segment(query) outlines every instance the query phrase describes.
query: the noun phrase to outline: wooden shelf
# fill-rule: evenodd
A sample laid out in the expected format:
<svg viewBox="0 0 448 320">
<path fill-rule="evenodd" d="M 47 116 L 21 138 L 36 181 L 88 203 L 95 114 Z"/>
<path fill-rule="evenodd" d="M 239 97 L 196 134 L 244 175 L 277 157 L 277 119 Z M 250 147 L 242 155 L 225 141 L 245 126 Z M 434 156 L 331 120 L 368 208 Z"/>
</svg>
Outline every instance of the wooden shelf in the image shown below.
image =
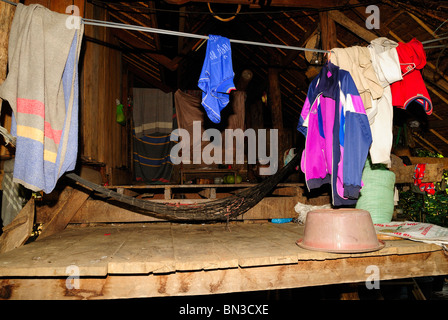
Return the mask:
<svg viewBox="0 0 448 320">
<path fill-rule="evenodd" d="M 188 175 L 196 175 L 196 177 L 202 175 L 208 175 L 213 174 L 211 175 L 219 174 L 223 176 L 229 174 L 233 174 L 236 181 L 237 174 L 238 174 L 237 170 L 229 169 L 181 169 L 180 172 L 181 176 L 181 180 L 180 182 L 181 184 L 185 184 L 187 174 Z"/>
</svg>

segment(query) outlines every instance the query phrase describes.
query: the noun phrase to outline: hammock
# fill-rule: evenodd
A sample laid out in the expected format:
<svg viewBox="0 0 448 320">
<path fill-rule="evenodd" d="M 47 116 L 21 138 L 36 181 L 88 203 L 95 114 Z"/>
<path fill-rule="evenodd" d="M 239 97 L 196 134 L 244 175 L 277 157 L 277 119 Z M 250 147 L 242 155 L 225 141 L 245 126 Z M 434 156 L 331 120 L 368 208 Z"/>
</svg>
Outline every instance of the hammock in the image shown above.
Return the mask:
<svg viewBox="0 0 448 320">
<path fill-rule="evenodd" d="M 73 173 L 67 173 L 65 176 L 82 185 L 107 197 L 112 198 L 124 204 L 130 205 L 139 211 L 140 213 L 167 220 L 186 220 L 195 221 L 228 220 L 236 217 L 244 213 L 254 206 L 260 201 L 284 178 L 298 165 L 300 155 L 296 154 L 294 158 L 285 166 L 275 174 L 253 187 L 245 189 L 229 197 L 189 205 L 172 203 L 163 203 L 139 199 L 119 193 L 86 180 Z"/>
</svg>

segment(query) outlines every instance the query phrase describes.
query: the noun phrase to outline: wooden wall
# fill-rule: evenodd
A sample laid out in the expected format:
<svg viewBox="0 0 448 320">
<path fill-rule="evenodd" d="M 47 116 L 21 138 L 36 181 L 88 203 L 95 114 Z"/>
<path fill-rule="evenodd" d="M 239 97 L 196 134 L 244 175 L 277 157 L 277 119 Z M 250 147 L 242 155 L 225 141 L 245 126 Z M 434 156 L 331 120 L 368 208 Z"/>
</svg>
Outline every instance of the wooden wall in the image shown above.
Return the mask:
<svg viewBox="0 0 448 320">
<path fill-rule="evenodd" d="M 92 162 L 97 162 L 105 164 L 108 178 L 116 181 L 108 181 L 117 184 L 118 177 L 117 168 L 128 167 L 128 149 L 127 128 L 116 123 L 116 98 L 125 104 L 126 100 L 126 83 L 123 87 L 122 80 L 127 78 L 122 73 L 122 65 L 121 52 L 114 47 L 117 43 L 117 39 L 113 36 L 110 28 L 85 25 L 82 61 L 80 61 L 81 80 L 80 95 L 81 100 L 80 117 L 80 154 L 82 158 Z M 87 2 L 84 17 L 99 20 L 108 20 L 107 14 L 104 10 Z"/>
<path fill-rule="evenodd" d="M 6 78 L 7 73 L 8 55 L 8 44 L 10 27 L 11 25 L 15 10 L 15 6 L 4 2 L 0 2 L 0 85 Z M 0 99 L 1 113 L 0 122 L 3 127 L 10 131 L 11 125 L 11 116 L 12 112 L 7 103 L 3 103 L 2 99 Z M 0 159 L 7 159 L 14 154 L 14 148 L 9 145 L 8 147 L 5 146 L 3 138 L 0 138 L 1 143 L 0 148 Z M 3 168 L 3 162 L 0 162 L 0 167 Z M 14 0 L 13 2 L 18 2 L 18 0 Z"/>
</svg>

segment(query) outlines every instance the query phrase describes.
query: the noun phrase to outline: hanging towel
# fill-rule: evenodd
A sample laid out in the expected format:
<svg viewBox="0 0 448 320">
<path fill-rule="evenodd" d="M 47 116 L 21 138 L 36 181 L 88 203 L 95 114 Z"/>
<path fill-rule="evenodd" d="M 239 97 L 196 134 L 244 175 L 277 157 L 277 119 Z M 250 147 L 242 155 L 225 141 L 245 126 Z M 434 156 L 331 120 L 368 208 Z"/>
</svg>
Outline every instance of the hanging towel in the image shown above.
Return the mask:
<svg viewBox="0 0 448 320">
<path fill-rule="evenodd" d="M 59 178 L 66 172 L 75 169 L 78 146 L 78 62 L 84 25 L 79 25 L 78 28 L 68 28 L 66 24 L 69 15 L 55 13 L 40 5 L 26 6 L 18 3 L 10 31 L 8 58 L 9 75 L 0 88 L 0 97 L 8 101 L 13 111 L 11 132 L 13 136 L 17 137 L 14 173 L 14 181 L 33 191 L 52 192 Z"/>
<path fill-rule="evenodd" d="M 173 113 L 173 96 L 172 92 L 166 93 L 158 89 L 148 88 L 133 88 L 133 116 L 135 135 L 140 138 L 148 134 L 158 133 L 165 134 L 171 133 L 173 129 L 172 123 Z"/>
<path fill-rule="evenodd" d="M 226 107 L 229 102 L 229 94 L 232 90 L 236 90 L 233 80 L 234 76 L 231 54 L 231 48 L 229 39 L 215 35 L 209 35 L 209 39 L 207 43 L 206 54 L 203 66 L 198 83 L 198 87 L 202 90 L 202 104 L 210 120 L 215 123 L 221 122 L 221 111 Z"/>
<path fill-rule="evenodd" d="M 165 134 L 156 133 L 149 135 L 145 135 L 141 138 L 137 138 L 134 133 L 134 155 L 133 153 L 135 179 L 138 181 L 143 181 L 150 184 L 169 183 L 171 177 L 173 166 L 170 157 L 170 152 L 174 143 L 170 141 L 170 134 Z"/>
<path fill-rule="evenodd" d="M 407 43 L 399 43 L 396 49 L 399 57 L 403 79 L 400 81 L 394 82 L 391 86 L 393 105 L 399 108 L 406 109 L 409 104 L 414 101 L 420 104 L 429 116 L 432 112 L 433 108 L 431 100 L 420 71 L 426 64 L 426 55 L 422 43 L 415 38 Z"/>
</svg>

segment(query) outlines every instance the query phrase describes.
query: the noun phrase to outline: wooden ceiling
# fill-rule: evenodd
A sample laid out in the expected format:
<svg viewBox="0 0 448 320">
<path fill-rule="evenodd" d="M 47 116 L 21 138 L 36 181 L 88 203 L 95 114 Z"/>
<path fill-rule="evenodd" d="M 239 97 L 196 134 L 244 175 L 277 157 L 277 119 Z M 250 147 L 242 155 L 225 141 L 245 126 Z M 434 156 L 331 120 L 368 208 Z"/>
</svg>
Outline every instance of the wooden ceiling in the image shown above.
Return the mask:
<svg viewBox="0 0 448 320">
<path fill-rule="evenodd" d="M 434 105 L 434 112 L 432 116 L 414 115 L 429 123 L 428 129 L 417 133 L 415 143 L 442 153 L 448 157 L 448 65 L 446 45 L 448 40 L 442 39 L 448 35 L 448 1 L 404 1 L 322 0 L 220 0 L 209 3 L 205 0 L 199 1 L 176 0 L 156 1 L 118 1 L 88 0 L 92 5 L 107 9 L 110 21 L 200 35 L 216 34 L 232 39 L 300 47 L 322 48 L 322 43 L 329 39 L 321 39 L 314 46 L 314 41 L 322 36 L 322 14 L 335 21 L 337 47 L 347 47 L 355 45 L 365 46 L 375 37 L 384 36 L 396 41 L 409 42 L 413 37 L 423 42 L 435 39 L 439 40 L 426 44 L 427 62 L 423 74 Z M 117 39 L 124 61 L 140 85 L 159 88 L 167 92 L 182 89 L 198 90 L 197 83 L 205 56 L 206 40 L 188 37 L 114 29 L 113 33 Z M 315 55 L 296 50 L 232 43 L 232 57 L 236 84 L 239 83 L 241 73 L 249 68 L 254 76 L 246 89 L 248 104 L 259 100 L 264 92 L 268 92 L 268 72 L 274 68 L 279 74 L 284 127 L 296 127 L 309 84 L 319 69 L 319 64 L 309 63 L 319 57 Z M 365 22 L 370 13 L 366 13 L 366 7 L 371 4 L 378 6 L 380 13 L 380 29 L 367 30 Z"/>
</svg>

